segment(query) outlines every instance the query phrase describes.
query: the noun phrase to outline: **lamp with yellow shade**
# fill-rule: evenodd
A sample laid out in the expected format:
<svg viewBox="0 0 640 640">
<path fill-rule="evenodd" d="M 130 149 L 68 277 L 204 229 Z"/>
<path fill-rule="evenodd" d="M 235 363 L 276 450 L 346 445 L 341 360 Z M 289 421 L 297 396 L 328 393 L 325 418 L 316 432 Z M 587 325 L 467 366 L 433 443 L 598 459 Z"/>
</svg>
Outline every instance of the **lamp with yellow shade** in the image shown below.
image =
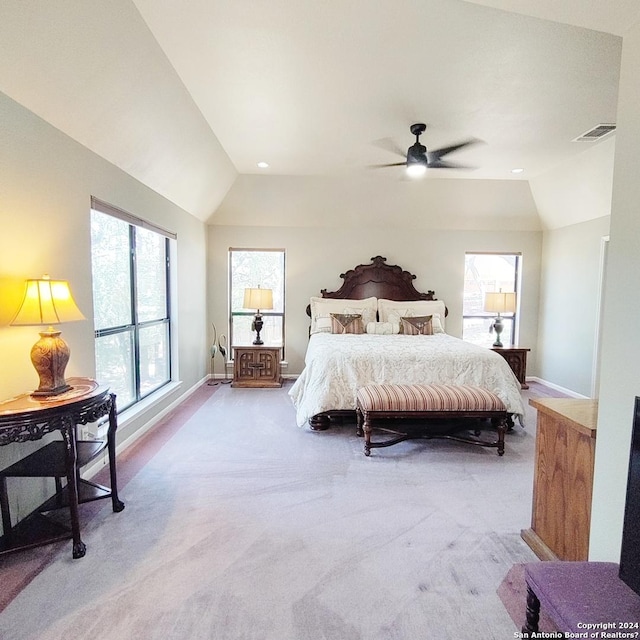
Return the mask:
<svg viewBox="0 0 640 640">
<path fill-rule="evenodd" d="M 498 315 L 490 327 L 496 331 L 496 339 L 492 347 L 503 347 L 501 340 L 501 335 L 503 328 L 501 313 L 514 313 L 516 310 L 516 292 L 486 292 L 485 297 L 484 311 L 495 313 Z"/>
<path fill-rule="evenodd" d="M 40 333 L 40 338 L 31 349 L 31 359 L 40 381 L 39 387 L 31 394 L 35 396 L 55 396 L 71 388 L 65 381 L 64 372 L 70 356 L 70 348 L 60 336 L 61 332 L 52 326 L 56 324 L 86 319 L 74 301 L 67 280 L 51 280 L 47 274 L 40 279 L 27 279 L 24 297 L 18 312 L 10 324 L 15 325 L 39 326 L 43 325 L 49 327 Z"/>
<path fill-rule="evenodd" d="M 260 337 L 260 333 L 263 327 L 263 321 L 260 311 L 273 309 L 273 294 L 271 289 L 264 289 L 259 287 L 255 288 L 245 288 L 244 295 L 243 307 L 247 309 L 255 309 L 256 313 L 252 325 L 252 330 L 256 330 L 256 338 L 253 342 L 254 345 L 260 345 L 264 344 Z"/>
</svg>

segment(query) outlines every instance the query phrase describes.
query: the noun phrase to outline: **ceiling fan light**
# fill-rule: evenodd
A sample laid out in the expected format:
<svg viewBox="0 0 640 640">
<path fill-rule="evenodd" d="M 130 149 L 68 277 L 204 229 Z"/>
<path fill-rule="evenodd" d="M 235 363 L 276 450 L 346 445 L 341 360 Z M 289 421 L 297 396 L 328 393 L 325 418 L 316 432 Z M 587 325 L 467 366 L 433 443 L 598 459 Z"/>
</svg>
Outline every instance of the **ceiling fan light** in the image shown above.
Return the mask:
<svg viewBox="0 0 640 640">
<path fill-rule="evenodd" d="M 408 176 L 414 178 L 420 177 L 426 173 L 427 168 L 424 164 L 418 163 L 412 163 L 407 165 L 406 171 Z"/>
</svg>

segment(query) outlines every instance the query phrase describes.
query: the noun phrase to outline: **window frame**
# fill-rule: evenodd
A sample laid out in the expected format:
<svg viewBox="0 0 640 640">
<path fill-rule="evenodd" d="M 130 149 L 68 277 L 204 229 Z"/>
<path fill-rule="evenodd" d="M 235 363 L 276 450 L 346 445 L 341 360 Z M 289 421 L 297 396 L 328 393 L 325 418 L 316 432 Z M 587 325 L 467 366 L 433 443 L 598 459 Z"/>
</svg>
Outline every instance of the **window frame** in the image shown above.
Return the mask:
<svg viewBox="0 0 640 640">
<path fill-rule="evenodd" d="M 519 322 L 520 293 L 522 253 L 511 251 L 465 251 L 465 261 L 464 278 L 466 281 L 466 265 L 468 256 L 512 256 L 515 260 L 513 290 L 516 294 L 516 311 L 509 314 L 501 314 L 503 325 L 511 324 L 510 338 L 509 343 L 504 345 L 505 348 L 514 347 L 517 343 L 517 334 L 519 329 L 518 320 Z M 465 287 L 463 282 L 463 302 L 462 325 L 462 337 L 464 341 L 465 319 L 480 319 L 485 320 L 495 318 L 495 314 L 489 312 L 469 314 L 465 314 L 464 309 L 464 299 Z M 506 333 L 503 329 L 502 336 Z"/>
<path fill-rule="evenodd" d="M 173 325 L 171 281 L 171 258 L 172 252 L 171 241 L 178 239 L 176 234 L 93 197 L 91 197 L 91 214 L 95 212 L 118 219 L 128 225 L 129 290 L 131 318 L 128 323 L 94 329 L 94 340 L 96 345 L 99 338 L 130 333 L 132 341 L 133 369 L 133 400 L 125 404 L 118 404 L 118 413 L 131 407 L 160 390 L 172 381 L 174 372 L 173 343 L 172 339 Z M 164 313 L 162 317 L 140 321 L 137 302 L 138 298 L 136 228 L 152 232 L 164 238 L 162 259 L 164 263 L 163 269 L 165 290 Z M 166 327 L 167 379 L 144 393 L 142 389 L 141 360 L 141 332 L 152 326 Z M 92 293 L 95 299 L 96 293 L 92 285 Z M 91 252 L 93 256 L 93 245 L 91 241 Z"/>
<path fill-rule="evenodd" d="M 284 360 L 285 346 L 286 318 L 286 250 L 282 248 L 229 247 L 228 254 L 228 320 L 229 344 L 231 347 L 238 346 L 247 346 L 235 344 L 233 332 L 233 317 L 251 317 L 255 316 L 255 311 L 233 311 L 233 272 L 232 265 L 234 252 L 278 253 L 282 254 L 282 311 L 268 310 L 261 310 L 261 314 L 263 318 L 270 317 L 282 317 L 282 331 L 280 345 L 282 349 L 282 357 Z M 270 345 L 265 342 L 265 347 Z M 262 283 L 255 283 L 256 286 Z"/>
</svg>

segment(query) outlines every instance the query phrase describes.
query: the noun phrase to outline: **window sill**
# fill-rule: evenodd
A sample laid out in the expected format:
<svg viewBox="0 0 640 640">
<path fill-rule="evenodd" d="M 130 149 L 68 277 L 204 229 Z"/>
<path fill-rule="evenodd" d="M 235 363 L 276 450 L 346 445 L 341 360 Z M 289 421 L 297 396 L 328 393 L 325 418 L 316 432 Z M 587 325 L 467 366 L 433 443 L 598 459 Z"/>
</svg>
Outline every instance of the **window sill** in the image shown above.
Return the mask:
<svg viewBox="0 0 640 640">
<path fill-rule="evenodd" d="M 136 420 L 157 403 L 171 394 L 181 387 L 183 383 L 180 381 L 171 381 L 140 401 L 118 414 L 118 430 L 121 431 Z M 99 424 L 91 424 L 86 426 L 86 434 L 91 437 L 100 438 L 106 437 L 108 425 L 106 421 Z"/>
</svg>

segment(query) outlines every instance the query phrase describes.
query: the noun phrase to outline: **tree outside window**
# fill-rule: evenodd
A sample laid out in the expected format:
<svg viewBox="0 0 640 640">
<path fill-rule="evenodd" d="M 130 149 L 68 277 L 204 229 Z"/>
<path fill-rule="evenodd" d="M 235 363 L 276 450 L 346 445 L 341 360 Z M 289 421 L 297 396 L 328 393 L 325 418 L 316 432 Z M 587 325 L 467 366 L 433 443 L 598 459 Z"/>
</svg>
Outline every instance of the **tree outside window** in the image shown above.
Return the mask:
<svg viewBox="0 0 640 640">
<path fill-rule="evenodd" d="M 496 314 L 484 311 L 484 297 L 487 292 L 518 292 L 518 286 L 521 258 L 521 254 L 483 253 L 466 253 L 465 258 L 463 313 L 463 339 L 478 345 L 490 347 L 495 340 L 495 335 L 490 329 Z M 517 331 L 517 313 L 502 314 L 504 328 L 501 335 L 501 340 L 505 347 L 514 345 Z"/>
<path fill-rule="evenodd" d="M 259 287 L 273 290 L 273 310 L 261 310 L 264 325 L 260 335 L 266 346 L 284 346 L 285 251 L 281 249 L 247 249 L 233 248 L 229 250 L 230 298 L 229 306 L 230 310 L 230 345 L 235 346 L 251 345 L 255 337 L 255 331 L 251 328 L 256 311 L 243 308 L 245 289 Z"/>
<path fill-rule="evenodd" d="M 100 210 L 111 210 L 110 206 L 94 203 L 91 213 L 91 235 L 96 371 L 97 379 L 110 387 L 117 396 L 119 411 L 132 405 L 171 380 L 169 281 L 169 237 Z"/>
</svg>

